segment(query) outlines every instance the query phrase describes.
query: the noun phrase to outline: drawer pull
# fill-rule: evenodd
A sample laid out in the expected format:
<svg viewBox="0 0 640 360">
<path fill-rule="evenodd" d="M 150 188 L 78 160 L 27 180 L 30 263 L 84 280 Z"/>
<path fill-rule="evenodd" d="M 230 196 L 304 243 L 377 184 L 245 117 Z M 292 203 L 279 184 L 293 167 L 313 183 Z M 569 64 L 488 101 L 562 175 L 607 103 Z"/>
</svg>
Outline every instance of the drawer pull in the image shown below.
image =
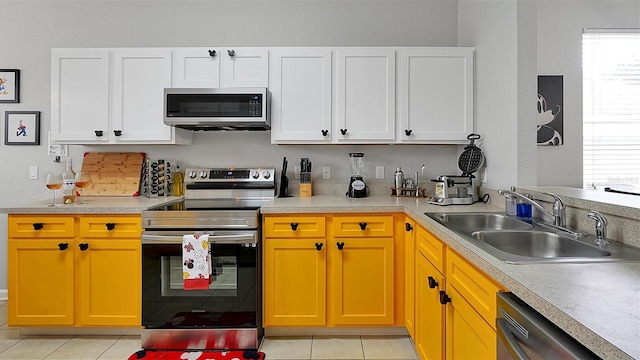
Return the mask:
<svg viewBox="0 0 640 360">
<path fill-rule="evenodd" d="M 323 246 L 323 243 L 315 243 L 316 250 L 321 251 Z"/>
<path fill-rule="evenodd" d="M 59 243 L 58 246 L 59 250 L 62 251 L 66 250 L 68 247 L 68 243 Z"/>
<path fill-rule="evenodd" d="M 346 135 L 347 133 L 347 129 L 340 129 L 340 131 L 342 135 Z"/>
<path fill-rule="evenodd" d="M 81 251 L 86 251 L 88 249 L 89 245 L 88 243 L 81 243 L 80 242 L 79 247 Z"/>
<path fill-rule="evenodd" d="M 338 242 L 336 243 L 338 250 L 343 250 L 345 244 L 343 243 L 345 242 Z"/>
<path fill-rule="evenodd" d="M 405 227 L 406 231 L 412 231 L 413 229 L 412 225 L 409 223 L 405 223 Z"/>
<path fill-rule="evenodd" d="M 114 130 L 114 135 L 119 137 L 120 136 L 122 135 L 122 130 Z"/>
<path fill-rule="evenodd" d="M 106 229 L 110 231 L 115 229 L 116 224 L 114 223 L 106 223 Z"/>
<path fill-rule="evenodd" d="M 216 55 L 216 50 L 208 50 L 208 52 L 210 57 L 215 57 Z"/>
<path fill-rule="evenodd" d="M 328 130 L 321 130 L 322 135 L 326 137 L 328 134 Z"/>
<path fill-rule="evenodd" d="M 298 223 L 292 223 L 290 224 L 292 231 L 296 231 L 299 225 Z"/>
<path fill-rule="evenodd" d="M 406 136 L 410 136 L 412 134 L 412 130 L 410 129 L 405 129 L 404 131 Z"/>
<path fill-rule="evenodd" d="M 451 298 L 446 294 L 446 292 L 441 290 L 439 293 L 439 300 L 442 305 L 446 305 L 447 303 L 451 302 Z"/>
<path fill-rule="evenodd" d="M 438 286 L 438 282 L 432 276 L 428 276 L 428 284 L 430 289 L 436 288 Z"/>
<path fill-rule="evenodd" d="M 42 223 L 34 223 L 32 224 L 34 229 L 35 230 L 37 231 L 40 230 L 44 227 L 44 224 Z"/>
<path fill-rule="evenodd" d="M 366 230 L 367 224 L 366 222 L 360 222 L 359 225 L 361 229 L 362 230 Z"/>
<path fill-rule="evenodd" d="M 95 131 L 95 136 L 98 137 L 102 137 L 103 135 L 103 130 L 95 130 L 94 133 Z"/>
</svg>

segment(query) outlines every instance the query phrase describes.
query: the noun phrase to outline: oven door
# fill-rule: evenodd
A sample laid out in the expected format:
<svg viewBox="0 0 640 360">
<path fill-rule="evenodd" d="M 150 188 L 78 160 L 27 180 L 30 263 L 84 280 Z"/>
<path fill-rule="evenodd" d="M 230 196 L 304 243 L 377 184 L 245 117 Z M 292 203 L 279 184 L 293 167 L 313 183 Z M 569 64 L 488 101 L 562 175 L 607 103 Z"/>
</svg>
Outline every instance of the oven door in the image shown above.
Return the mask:
<svg viewBox="0 0 640 360">
<path fill-rule="evenodd" d="M 146 328 L 182 329 L 205 328 L 255 328 L 260 326 L 259 307 L 260 286 L 258 231 L 197 231 L 208 235 L 212 253 L 213 280 L 207 290 L 184 290 L 182 274 L 182 234 L 175 231 L 145 231 L 142 236 L 142 282 L 143 286 L 142 303 L 142 325 Z"/>
</svg>

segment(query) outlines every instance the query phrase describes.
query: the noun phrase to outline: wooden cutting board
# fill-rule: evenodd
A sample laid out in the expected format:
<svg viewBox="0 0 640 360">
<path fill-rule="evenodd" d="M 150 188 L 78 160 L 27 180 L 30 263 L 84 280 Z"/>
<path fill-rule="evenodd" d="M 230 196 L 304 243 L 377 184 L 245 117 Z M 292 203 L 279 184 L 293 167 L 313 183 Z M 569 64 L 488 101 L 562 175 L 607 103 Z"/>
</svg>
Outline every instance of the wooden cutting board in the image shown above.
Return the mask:
<svg viewBox="0 0 640 360">
<path fill-rule="evenodd" d="M 141 172 L 145 157 L 145 153 L 129 152 L 111 152 L 107 153 L 97 152 L 86 152 L 83 159 L 81 171 L 90 173 L 92 181 L 92 185 L 85 189 L 85 196 L 138 196 L 140 187 L 141 176 Z"/>
</svg>

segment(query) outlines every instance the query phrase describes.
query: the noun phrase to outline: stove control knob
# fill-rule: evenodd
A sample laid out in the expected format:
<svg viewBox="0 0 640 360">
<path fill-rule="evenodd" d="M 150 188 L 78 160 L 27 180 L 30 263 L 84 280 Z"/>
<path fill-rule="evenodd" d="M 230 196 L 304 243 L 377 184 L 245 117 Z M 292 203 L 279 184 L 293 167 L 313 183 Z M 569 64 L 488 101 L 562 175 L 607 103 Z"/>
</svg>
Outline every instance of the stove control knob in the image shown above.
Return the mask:
<svg viewBox="0 0 640 360">
<path fill-rule="evenodd" d="M 259 173 L 258 171 L 253 171 L 251 176 L 252 176 L 253 179 L 258 179 L 260 174 Z"/>
<path fill-rule="evenodd" d="M 194 179 L 198 176 L 197 175 L 196 171 L 191 171 L 189 174 L 189 178 Z"/>
<path fill-rule="evenodd" d="M 268 170 L 264 170 L 266 171 L 263 171 L 262 175 L 264 178 L 265 179 L 269 179 L 271 176 L 270 172 Z"/>
<path fill-rule="evenodd" d="M 201 171 L 200 173 L 200 177 L 203 179 L 205 179 L 207 176 L 207 172 L 205 171 Z"/>
</svg>

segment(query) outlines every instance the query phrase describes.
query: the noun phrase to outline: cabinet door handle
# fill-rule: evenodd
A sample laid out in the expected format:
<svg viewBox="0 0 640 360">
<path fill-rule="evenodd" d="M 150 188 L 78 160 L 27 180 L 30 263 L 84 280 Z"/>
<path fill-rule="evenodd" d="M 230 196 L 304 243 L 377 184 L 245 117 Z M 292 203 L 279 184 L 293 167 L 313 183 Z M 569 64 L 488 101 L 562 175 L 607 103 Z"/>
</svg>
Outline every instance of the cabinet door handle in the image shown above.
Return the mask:
<svg viewBox="0 0 640 360">
<path fill-rule="evenodd" d="M 321 132 L 323 136 L 327 136 L 328 134 L 328 130 L 321 130 Z"/>
<path fill-rule="evenodd" d="M 446 294 L 446 292 L 441 290 L 440 292 L 439 290 L 439 298 L 440 302 L 442 305 L 446 305 L 447 303 L 451 302 L 451 298 Z"/>
<path fill-rule="evenodd" d="M 102 137 L 103 135 L 103 131 L 101 130 L 96 130 L 94 131 L 96 136 L 98 137 Z"/>
<path fill-rule="evenodd" d="M 227 50 L 228 54 L 230 57 L 234 57 L 235 55 L 235 50 Z"/>
<path fill-rule="evenodd" d="M 215 57 L 216 55 L 216 50 L 208 50 L 208 52 L 210 57 Z"/>
<path fill-rule="evenodd" d="M 412 130 L 410 129 L 405 129 L 407 130 L 403 130 L 405 131 L 405 135 L 408 136 L 410 136 L 412 134 Z"/>
<path fill-rule="evenodd" d="M 405 227 L 406 231 L 412 231 L 413 229 L 412 225 L 409 223 L 405 223 Z"/>
<path fill-rule="evenodd" d="M 296 231 L 299 225 L 298 223 L 290 223 L 290 228 L 291 226 L 292 231 Z"/>
<path fill-rule="evenodd" d="M 428 276 L 428 284 L 430 289 L 436 288 L 438 286 L 438 282 L 432 276 Z"/>
<path fill-rule="evenodd" d="M 88 249 L 89 245 L 88 243 L 81 243 L 80 242 L 79 247 L 81 251 L 86 251 Z"/>
<path fill-rule="evenodd" d="M 34 229 L 35 230 L 37 231 L 40 230 L 44 227 L 44 224 L 42 223 L 34 223 L 32 224 Z"/>
<path fill-rule="evenodd" d="M 347 131 L 347 129 L 340 129 L 340 131 L 342 135 L 346 135 Z"/>
<path fill-rule="evenodd" d="M 316 250 L 320 251 L 321 249 L 322 251 L 323 244 L 324 243 L 315 243 Z"/>
<path fill-rule="evenodd" d="M 336 243 L 338 250 L 343 250 L 345 244 L 343 243 L 345 242 L 338 242 Z"/>
<path fill-rule="evenodd" d="M 116 224 L 114 223 L 106 223 L 105 225 L 107 229 L 108 230 L 110 231 L 115 229 Z"/>
<path fill-rule="evenodd" d="M 68 247 L 68 243 L 59 243 L 58 246 L 59 250 L 62 251 L 66 250 Z"/>
<path fill-rule="evenodd" d="M 122 134 L 122 130 L 114 130 L 114 135 L 117 136 L 121 136 Z"/>
<path fill-rule="evenodd" d="M 365 222 L 360 222 L 359 225 L 362 231 L 363 229 L 363 231 L 366 230 L 367 226 L 367 223 Z"/>
</svg>

